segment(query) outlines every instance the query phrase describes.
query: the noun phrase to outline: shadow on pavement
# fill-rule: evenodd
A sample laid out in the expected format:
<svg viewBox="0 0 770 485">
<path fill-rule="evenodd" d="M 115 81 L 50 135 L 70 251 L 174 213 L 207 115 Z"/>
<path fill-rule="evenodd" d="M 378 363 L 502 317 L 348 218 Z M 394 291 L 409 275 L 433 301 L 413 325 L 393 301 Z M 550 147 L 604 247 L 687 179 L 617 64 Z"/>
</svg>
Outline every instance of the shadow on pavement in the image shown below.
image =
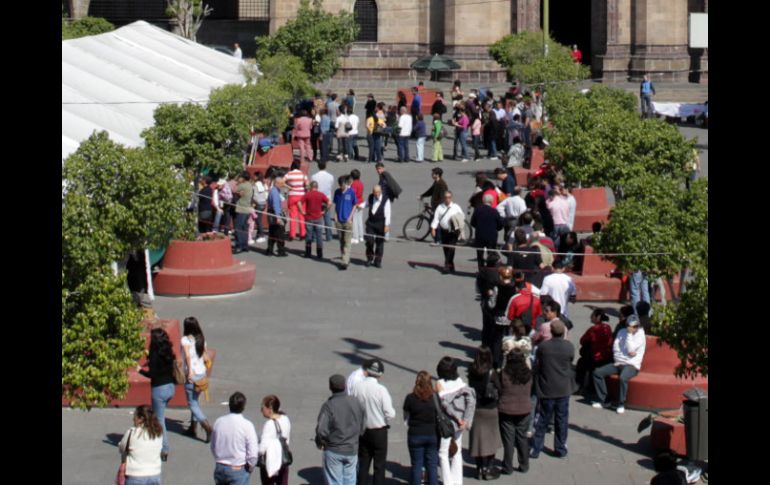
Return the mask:
<svg viewBox="0 0 770 485">
<path fill-rule="evenodd" d="M 108 433 L 102 443 L 106 443 L 117 447 L 119 443 L 123 436 L 122 434 L 116 433 Z"/>
<path fill-rule="evenodd" d="M 298 471 L 298 476 L 305 480 L 305 483 L 311 485 L 320 484 L 324 483 L 324 476 L 322 467 L 316 466 L 314 467 L 309 467 Z"/>
<path fill-rule="evenodd" d="M 586 435 L 590 437 L 617 447 L 640 455 L 651 456 L 655 452 L 652 448 L 649 435 L 642 436 L 636 443 L 627 443 L 615 437 L 606 435 L 600 431 L 594 429 L 583 427 L 573 424 L 569 424 L 569 429 L 576 432 Z"/>
<path fill-rule="evenodd" d="M 369 350 L 379 350 L 383 348 L 381 345 L 368 342 L 353 338 L 344 338 L 341 339 L 354 346 L 353 352 L 343 352 L 335 351 L 335 353 L 347 359 L 351 364 L 360 366 L 365 359 L 376 358 L 380 360 L 385 364 L 391 365 L 399 369 L 412 373 L 416 375 L 419 371 L 399 364 L 395 362 L 369 352 Z"/>
<path fill-rule="evenodd" d="M 385 467 L 387 472 L 389 472 L 393 477 L 386 479 L 385 483 L 401 484 L 402 483 L 409 483 L 410 479 L 411 467 L 402 465 L 403 464 L 387 461 Z"/>
<path fill-rule="evenodd" d="M 443 347 L 452 349 L 459 350 L 465 353 L 467 358 L 473 358 L 477 352 L 477 348 L 472 346 L 465 345 L 447 341 L 440 341 L 439 345 Z"/>
<path fill-rule="evenodd" d="M 583 306 L 591 310 L 600 309 L 604 311 L 607 315 L 615 318 L 619 318 L 620 316 L 619 310 L 615 308 L 587 304 Z"/>
<path fill-rule="evenodd" d="M 463 333 L 464 337 L 470 340 L 474 340 L 474 341 L 478 340 L 480 341 L 482 333 L 480 329 L 462 324 L 458 323 L 454 323 L 453 326 Z"/>
</svg>

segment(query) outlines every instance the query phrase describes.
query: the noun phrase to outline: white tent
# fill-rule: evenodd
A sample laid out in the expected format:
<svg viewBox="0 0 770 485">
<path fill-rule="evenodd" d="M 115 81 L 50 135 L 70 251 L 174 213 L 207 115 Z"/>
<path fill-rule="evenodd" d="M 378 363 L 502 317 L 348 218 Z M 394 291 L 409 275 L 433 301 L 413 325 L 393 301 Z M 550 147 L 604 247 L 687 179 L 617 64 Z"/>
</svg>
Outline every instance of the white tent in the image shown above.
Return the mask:
<svg viewBox="0 0 770 485">
<path fill-rule="evenodd" d="M 207 102 L 210 90 L 228 84 L 242 84 L 245 80 L 240 68 L 242 61 L 171 33 L 141 20 L 108 33 L 62 41 L 62 160 L 77 149 L 81 141 L 87 138 L 95 131 L 106 130 L 112 140 L 130 147 L 144 146 L 139 133 L 154 124 L 153 112 L 160 103 Z"/>
</svg>

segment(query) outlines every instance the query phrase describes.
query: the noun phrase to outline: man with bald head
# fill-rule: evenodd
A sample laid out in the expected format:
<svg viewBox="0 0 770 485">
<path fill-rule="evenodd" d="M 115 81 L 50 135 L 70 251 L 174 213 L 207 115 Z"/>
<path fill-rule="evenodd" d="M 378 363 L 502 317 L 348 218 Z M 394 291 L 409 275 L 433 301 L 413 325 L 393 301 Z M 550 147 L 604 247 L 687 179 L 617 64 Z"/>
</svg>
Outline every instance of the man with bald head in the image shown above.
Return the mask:
<svg viewBox="0 0 770 485">
<path fill-rule="evenodd" d="M 368 208 L 368 217 L 365 227 L 365 234 L 366 254 L 367 260 L 366 265 L 368 268 L 371 264 L 380 269 L 384 250 L 384 242 L 385 234 L 389 232 L 390 227 L 391 211 L 390 201 L 387 197 L 383 197 L 382 189 L 380 185 L 374 185 L 372 192 L 365 203 L 365 208 Z"/>
</svg>

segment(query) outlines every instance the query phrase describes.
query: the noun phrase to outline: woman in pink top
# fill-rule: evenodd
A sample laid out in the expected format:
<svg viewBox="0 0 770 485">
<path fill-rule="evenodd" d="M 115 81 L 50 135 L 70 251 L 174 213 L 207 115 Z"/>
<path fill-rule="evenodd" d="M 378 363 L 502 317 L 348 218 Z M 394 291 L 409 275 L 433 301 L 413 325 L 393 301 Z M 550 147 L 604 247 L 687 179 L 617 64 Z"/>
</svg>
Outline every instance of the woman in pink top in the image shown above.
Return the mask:
<svg viewBox="0 0 770 485">
<path fill-rule="evenodd" d="M 309 116 L 306 110 L 301 110 L 299 117 L 295 118 L 294 125 L 293 135 L 299 145 L 300 157 L 300 162 L 303 162 L 306 156 L 309 162 L 313 160 L 312 152 L 312 148 L 310 143 L 313 121 Z"/>
<path fill-rule="evenodd" d="M 453 121 L 453 125 L 455 126 L 455 138 L 453 150 L 453 159 L 457 160 L 457 148 L 458 142 L 461 146 L 462 163 L 468 162 L 467 155 L 467 131 L 469 124 L 468 116 L 466 115 L 464 106 L 459 105 L 456 117 Z"/>
<path fill-rule="evenodd" d="M 471 128 L 471 132 L 472 136 L 473 146 L 475 153 L 474 160 L 478 162 L 481 158 L 479 150 L 479 146 L 480 142 L 482 125 L 480 117 L 476 116 L 474 119 Z"/>
</svg>

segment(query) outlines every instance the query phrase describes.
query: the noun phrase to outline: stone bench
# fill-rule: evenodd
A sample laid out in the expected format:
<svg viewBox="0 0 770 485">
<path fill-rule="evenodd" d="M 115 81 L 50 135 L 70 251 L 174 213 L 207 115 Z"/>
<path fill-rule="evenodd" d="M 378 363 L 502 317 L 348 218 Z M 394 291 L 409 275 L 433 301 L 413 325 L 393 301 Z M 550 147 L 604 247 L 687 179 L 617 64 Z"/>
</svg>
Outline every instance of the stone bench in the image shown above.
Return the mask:
<svg viewBox="0 0 770 485">
<path fill-rule="evenodd" d="M 591 232 L 593 222 L 599 222 L 605 224 L 608 220 L 610 209 L 610 205 L 607 197 L 606 188 L 602 187 L 592 187 L 594 188 L 574 189 L 572 193 L 576 200 L 576 211 L 573 229 L 576 232 Z"/>
<path fill-rule="evenodd" d="M 624 296 L 624 286 L 622 278 L 617 274 L 615 264 L 601 257 L 591 255 L 595 253 L 591 246 L 586 246 L 583 256 L 583 265 L 581 273 L 569 273 L 577 288 L 577 301 L 621 301 Z"/>
</svg>

